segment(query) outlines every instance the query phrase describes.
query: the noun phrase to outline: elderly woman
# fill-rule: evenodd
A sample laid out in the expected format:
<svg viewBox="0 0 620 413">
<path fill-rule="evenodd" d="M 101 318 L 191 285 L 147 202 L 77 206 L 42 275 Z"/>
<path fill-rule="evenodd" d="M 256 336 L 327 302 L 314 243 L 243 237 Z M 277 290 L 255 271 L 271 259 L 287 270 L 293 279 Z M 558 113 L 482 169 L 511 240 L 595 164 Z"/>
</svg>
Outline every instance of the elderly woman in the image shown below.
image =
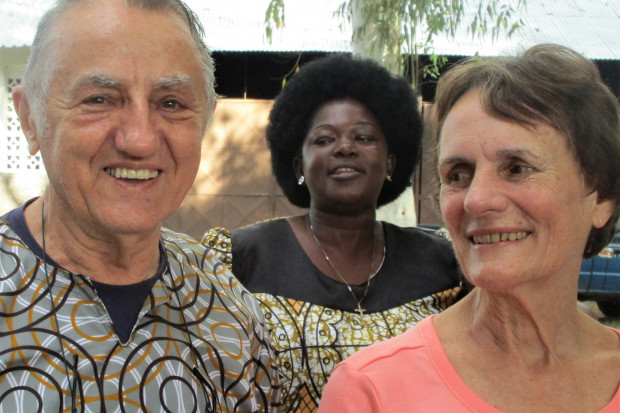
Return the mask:
<svg viewBox="0 0 620 413">
<path fill-rule="evenodd" d="M 288 83 L 277 99 L 271 112 L 267 133 L 274 174 L 287 197 L 295 205 L 309 208 L 309 214 L 268 221 L 231 232 L 232 253 L 224 257 L 242 283 L 258 297 L 266 316 L 281 378 L 284 411 L 316 411 L 325 383 L 335 365 L 361 348 L 403 332 L 426 316 L 443 310 L 454 302 L 460 290 L 456 261 L 449 242 L 414 228 L 402 228 L 376 220 L 376 208 L 395 199 L 408 185 L 418 156 L 422 135 L 416 95 L 405 79 L 394 76 L 373 61 L 339 55 L 313 62 L 303 67 Z M 231 245 L 219 232 L 220 239 L 205 240 L 210 245 Z"/>
<path fill-rule="evenodd" d="M 434 122 L 439 180 L 439 204 L 464 274 L 477 288 L 455 306 L 436 316 L 431 316 L 403 335 L 363 350 L 344 362 L 335 371 L 327 387 L 320 410 L 326 412 L 620 412 L 620 332 L 604 326 L 579 310 L 576 303 L 578 275 L 582 258 L 594 256 L 611 238 L 620 210 L 620 133 L 618 101 L 602 82 L 594 64 L 569 49 L 549 44 L 533 47 L 519 57 L 469 61 L 446 74 L 438 84 Z"/>
</svg>

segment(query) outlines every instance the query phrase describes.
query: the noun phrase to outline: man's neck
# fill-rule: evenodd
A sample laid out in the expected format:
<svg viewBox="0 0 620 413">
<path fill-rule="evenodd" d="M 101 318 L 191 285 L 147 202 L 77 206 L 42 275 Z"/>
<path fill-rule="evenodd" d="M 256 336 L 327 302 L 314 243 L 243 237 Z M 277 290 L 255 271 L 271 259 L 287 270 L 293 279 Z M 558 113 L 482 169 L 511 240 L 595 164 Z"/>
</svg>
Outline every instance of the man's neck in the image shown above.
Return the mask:
<svg viewBox="0 0 620 413">
<path fill-rule="evenodd" d="M 59 217 L 53 212 L 54 208 L 44 203 L 41 197 L 27 207 L 25 211 L 26 222 L 33 236 L 42 248 L 46 256 L 50 257 L 59 265 L 70 272 L 82 274 L 95 281 L 108 284 L 133 284 L 154 276 L 159 268 L 160 257 L 159 246 L 160 228 L 154 229 L 147 234 L 108 234 L 95 231 L 91 228 L 84 229 L 77 225 L 70 219 Z"/>
</svg>

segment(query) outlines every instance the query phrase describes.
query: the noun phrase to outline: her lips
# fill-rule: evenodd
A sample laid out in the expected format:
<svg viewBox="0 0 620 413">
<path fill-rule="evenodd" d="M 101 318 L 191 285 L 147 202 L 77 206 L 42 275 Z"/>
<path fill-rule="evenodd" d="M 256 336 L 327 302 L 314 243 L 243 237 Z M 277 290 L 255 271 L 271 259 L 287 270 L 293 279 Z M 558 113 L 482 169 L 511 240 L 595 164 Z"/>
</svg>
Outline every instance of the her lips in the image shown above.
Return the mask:
<svg viewBox="0 0 620 413">
<path fill-rule="evenodd" d="M 339 167 L 341 168 L 337 168 L 331 173 L 336 174 L 353 172 L 357 171 L 355 169 L 348 167 Z"/>
</svg>

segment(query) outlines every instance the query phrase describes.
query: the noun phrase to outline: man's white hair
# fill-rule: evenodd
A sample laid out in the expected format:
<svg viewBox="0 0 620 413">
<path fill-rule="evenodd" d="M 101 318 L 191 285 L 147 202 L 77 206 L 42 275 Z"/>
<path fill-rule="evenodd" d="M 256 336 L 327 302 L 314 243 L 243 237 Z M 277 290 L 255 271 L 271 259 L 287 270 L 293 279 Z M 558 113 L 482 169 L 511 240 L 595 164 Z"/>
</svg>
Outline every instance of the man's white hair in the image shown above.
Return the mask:
<svg viewBox="0 0 620 413">
<path fill-rule="evenodd" d="M 56 49 L 53 41 L 54 37 L 55 23 L 64 12 L 80 4 L 90 1 L 102 1 L 100 0 L 57 0 L 51 8 L 44 14 L 39 22 L 32 45 L 30 57 L 22 81 L 25 92 L 37 130 L 40 134 L 44 134 L 47 126 L 46 104 L 48 99 L 51 79 L 55 69 Z M 194 44 L 200 55 L 201 64 L 207 101 L 206 109 L 210 119 L 217 96 L 215 92 L 214 65 L 210 50 L 203 41 L 204 31 L 203 27 L 195 13 L 181 0 L 126 0 L 127 6 L 149 11 L 161 11 L 173 13 L 181 17 L 188 24 Z"/>
</svg>

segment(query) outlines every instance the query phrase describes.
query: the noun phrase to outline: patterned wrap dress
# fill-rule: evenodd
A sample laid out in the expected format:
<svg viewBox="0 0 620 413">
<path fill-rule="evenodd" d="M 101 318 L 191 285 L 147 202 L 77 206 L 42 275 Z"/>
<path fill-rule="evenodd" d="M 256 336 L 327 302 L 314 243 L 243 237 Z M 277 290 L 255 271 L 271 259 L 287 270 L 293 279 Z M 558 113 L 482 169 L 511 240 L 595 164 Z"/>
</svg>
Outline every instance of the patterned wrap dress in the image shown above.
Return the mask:
<svg viewBox="0 0 620 413">
<path fill-rule="evenodd" d="M 205 234 L 202 243 L 211 248 L 222 261 L 232 266 L 233 273 L 258 300 L 264 313 L 280 376 L 283 412 L 312 412 L 317 411 L 323 389 L 332 371 L 338 363 L 362 348 L 405 332 L 423 318 L 444 310 L 459 298 L 461 291 L 458 268 L 450 241 L 414 228 L 404 228 L 382 222 L 386 245 L 384 262 L 372 280 L 363 303 L 366 313 L 362 316 L 355 312 L 357 304 L 344 284 L 333 280 L 319 271 L 305 254 L 286 219 L 267 221 L 229 232 L 218 227 Z M 366 284 L 352 287 L 357 297 L 363 297 Z"/>
</svg>

